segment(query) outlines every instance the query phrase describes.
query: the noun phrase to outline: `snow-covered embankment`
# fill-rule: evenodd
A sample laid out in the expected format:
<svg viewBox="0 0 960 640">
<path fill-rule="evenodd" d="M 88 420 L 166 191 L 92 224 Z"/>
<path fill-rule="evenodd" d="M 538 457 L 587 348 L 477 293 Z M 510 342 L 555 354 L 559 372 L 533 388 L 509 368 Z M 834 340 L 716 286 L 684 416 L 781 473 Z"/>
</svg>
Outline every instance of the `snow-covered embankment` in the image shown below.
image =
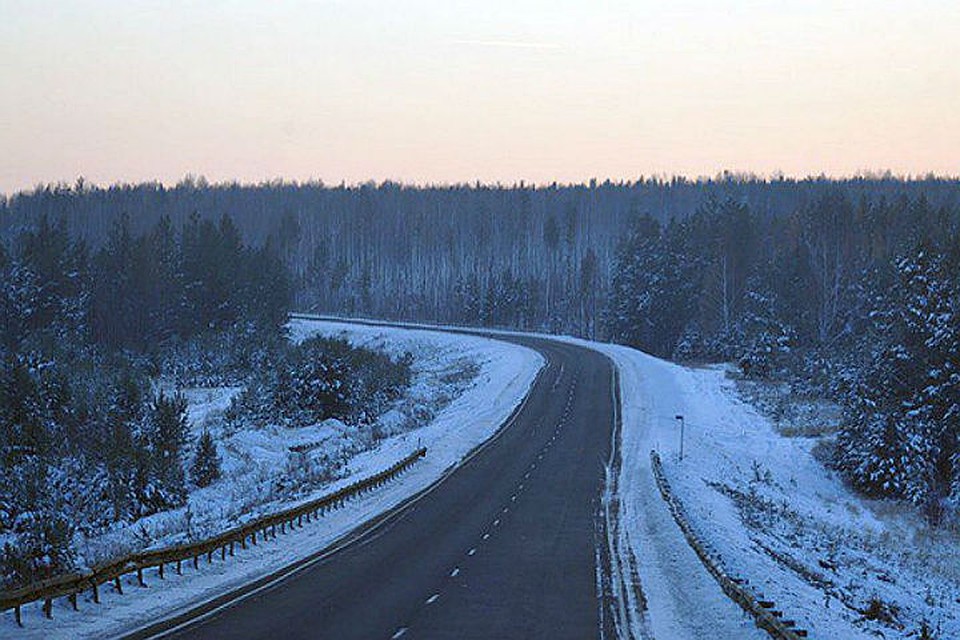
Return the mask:
<svg viewBox="0 0 960 640">
<path fill-rule="evenodd" d="M 650 450 L 658 451 L 675 494 L 681 499 L 699 538 L 718 551 L 728 572 L 750 579 L 752 586 L 817 638 L 919 637 L 924 622 L 934 638 L 960 637 L 960 543 L 949 533 L 931 533 L 913 514 L 858 498 L 812 454 L 817 439 L 781 436 L 773 424 L 741 399 L 723 367 L 691 368 L 678 366 L 625 347 L 590 344 L 611 357 L 620 371 L 623 420 L 621 490 L 623 529 L 638 563 L 639 576 L 649 605 L 648 622 L 655 638 L 767 638 L 726 598 L 687 545 L 658 492 L 650 466 Z M 684 459 L 679 461 L 680 432 L 676 415 L 685 416 Z"/>
<path fill-rule="evenodd" d="M 524 399 L 545 361 L 536 351 L 494 340 L 431 331 L 367 326 L 315 320 L 298 319 L 291 322 L 291 337 L 296 340 L 317 334 L 344 338 L 357 345 L 380 348 L 394 355 L 415 353 L 413 385 L 403 401 L 416 406 L 440 407 L 425 425 L 415 429 L 396 428 L 401 411 L 384 414 L 382 432 L 394 434 L 379 441 L 375 447 L 351 457 L 334 481 L 297 496 L 298 503 L 313 499 L 392 465 L 421 445 L 428 449 L 427 456 L 399 478 L 273 543 L 251 546 L 225 563 L 202 564 L 199 572 L 186 567 L 181 577 L 170 571 L 163 582 L 148 574 L 149 592 L 137 587 L 135 575 L 125 578 L 124 596 L 102 588 L 100 605 L 92 603 L 89 592 L 80 599 L 78 612 L 73 612 L 65 599 L 55 601 L 52 621 L 43 619 L 39 604 L 24 609 L 25 630 L 16 630 L 11 611 L 4 614 L 0 626 L 22 638 L 97 638 L 117 635 L 187 610 L 329 546 L 358 525 L 385 512 L 437 480 L 472 449 L 490 437 Z M 274 433 L 255 438 L 263 451 L 254 457 L 257 465 L 273 458 L 266 446 L 274 448 L 282 434 Z M 467 370 L 474 380 L 464 390 L 462 384 L 448 383 L 447 378 L 466 375 Z M 217 496 L 205 489 L 204 503 L 215 504 Z M 461 389 L 456 397 L 442 398 L 445 389 Z M 289 502 L 269 508 L 292 506 Z M 236 493 L 231 485 L 227 492 Z"/>
</svg>

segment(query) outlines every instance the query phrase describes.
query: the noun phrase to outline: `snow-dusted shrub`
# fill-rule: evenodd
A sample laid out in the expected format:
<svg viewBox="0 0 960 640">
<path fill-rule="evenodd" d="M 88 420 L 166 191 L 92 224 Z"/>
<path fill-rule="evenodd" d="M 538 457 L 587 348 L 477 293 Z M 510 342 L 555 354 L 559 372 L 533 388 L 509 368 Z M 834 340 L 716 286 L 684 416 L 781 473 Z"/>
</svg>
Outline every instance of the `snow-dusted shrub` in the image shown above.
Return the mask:
<svg viewBox="0 0 960 640">
<path fill-rule="evenodd" d="M 271 367 L 257 371 L 248 388 L 235 399 L 229 411 L 229 419 L 236 424 L 248 419 L 260 424 L 275 423 L 290 426 L 305 426 L 336 418 L 347 424 L 368 424 L 381 414 L 410 385 L 412 356 L 395 359 L 380 351 L 352 346 L 344 340 L 314 337 L 295 345 L 289 345 L 279 351 Z"/>
</svg>

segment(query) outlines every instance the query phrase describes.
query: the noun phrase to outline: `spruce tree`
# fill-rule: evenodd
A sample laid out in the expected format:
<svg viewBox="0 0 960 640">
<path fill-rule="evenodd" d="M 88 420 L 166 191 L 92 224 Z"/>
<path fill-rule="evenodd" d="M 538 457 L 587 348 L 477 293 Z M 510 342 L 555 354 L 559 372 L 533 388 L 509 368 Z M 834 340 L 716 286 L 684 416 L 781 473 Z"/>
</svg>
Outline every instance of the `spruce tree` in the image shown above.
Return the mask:
<svg viewBox="0 0 960 640">
<path fill-rule="evenodd" d="M 204 430 L 197 445 L 195 456 L 191 469 L 191 476 L 195 484 L 199 487 L 206 487 L 219 478 L 221 473 L 221 461 L 214 441 L 209 431 Z"/>
<path fill-rule="evenodd" d="M 155 508 L 160 509 L 182 504 L 186 497 L 186 493 L 183 468 L 183 451 L 189 432 L 189 427 L 186 417 L 186 400 L 182 395 L 168 396 L 161 392 L 153 404 L 151 414 L 150 450 L 152 455 L 153 478 L 151 499 L 155 504 Z"/>
</svg>

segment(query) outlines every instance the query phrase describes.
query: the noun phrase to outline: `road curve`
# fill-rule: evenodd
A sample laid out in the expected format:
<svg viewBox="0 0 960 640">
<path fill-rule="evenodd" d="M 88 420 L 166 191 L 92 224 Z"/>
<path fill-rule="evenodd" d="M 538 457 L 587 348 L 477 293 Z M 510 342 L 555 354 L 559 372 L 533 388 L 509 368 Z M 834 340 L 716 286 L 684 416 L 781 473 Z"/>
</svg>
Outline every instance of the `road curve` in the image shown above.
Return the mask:
<svg viewBox="0 0 960 640">
<path fill-rule="evenodd" d="M 524 404 L 498 438 L 422 496 L 367 530 L 341 549 L 265 588 L 227 595 L 215 610 L 193 612 L 148 628 L 129 637 L 222 638 L 293 640 L 299 638 L 373 639 L 418 638 L 570 638 L 613 637 L 609 615 L 602 614 L 598 592 L 597 557 L 604 557 L 603 523 L 598 520 L 606 463 L 610 457 L 615 416 L 612 365 L 606 356 L 585 348 L 529 336 L 496 336 L 538 350 L 548 362 Z"/>
</svg>

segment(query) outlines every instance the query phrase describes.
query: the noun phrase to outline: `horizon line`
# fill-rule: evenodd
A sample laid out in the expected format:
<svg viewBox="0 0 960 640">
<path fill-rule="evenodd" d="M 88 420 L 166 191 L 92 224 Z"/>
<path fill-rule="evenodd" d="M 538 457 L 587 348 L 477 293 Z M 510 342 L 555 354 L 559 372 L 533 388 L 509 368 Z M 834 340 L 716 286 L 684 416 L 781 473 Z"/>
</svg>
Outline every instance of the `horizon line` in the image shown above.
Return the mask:
<svg viewBox="0 0 960 640">
<path fill-rule="evenodd" d="M 160 179 L 132 181 L 117 180 L 108 184 L 93 182 L 80 175 L 72 183 L 62 180 L 39 182 L 32 187 L 18 189 L 10 192 L 0 191 L 0 200 L 8 201 L 17 197 L 28 197 L 45 190 L 74 192 L 105 191 L 116 188 L 161 187 L 169 191 L 188 186 L 207 188 L 255 188 L 268 186 L 339 188 L 353 189 L 391 185 L 411 189 L 487 188 L 505 189 L 528 188 L 533 190 L 561 188 L 592 187 L 603 185 L 634 185 L 644 183 L 667 183 L 679 180 L 690 183 L 754 182 L 759 183 L 828 181 L 833 182 L 850 182 L 859 180 L 876 181 L 887 180 L 906 183 L 930 181 L 949 182 L 960 182 L 960 175 L 934 172 L 898 173 L 889 170 L 861 171 L 845 174 L 787 174 L 781 171 L 763 172 L 722 170 L 711 176 L 705 174 L 661 173 L 640 174 L 633 178 L 593 177 L 579 181 L 534 181 L 518 178 L 512 182 L 480 180 L 436 181 L 412 181 L 390 178 L 327 182 L 320 176 L 303 179 L 276 177 L 257 180 L 226 179 L 211 181 L 202 174 L 187 173 L 175 182 Z"/>
</svg>

